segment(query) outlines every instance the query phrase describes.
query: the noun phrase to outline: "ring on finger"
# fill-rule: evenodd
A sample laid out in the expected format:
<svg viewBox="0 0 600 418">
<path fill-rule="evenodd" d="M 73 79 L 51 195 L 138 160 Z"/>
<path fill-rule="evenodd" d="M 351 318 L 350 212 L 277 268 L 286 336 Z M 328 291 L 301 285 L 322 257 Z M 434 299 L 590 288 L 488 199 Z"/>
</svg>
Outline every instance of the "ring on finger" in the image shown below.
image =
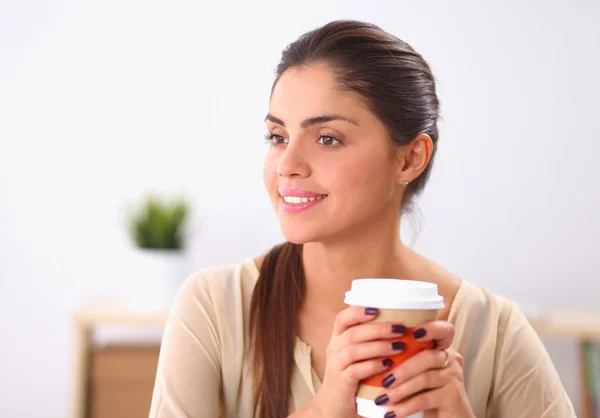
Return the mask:
<svg viewBox="0 0 600 418">
<path fill-rule="evenodd" d="M 447 350 L 448 349 L 444 349 L 440 351 L 442 351 L 444 352 L 446 357 L 445 360 L 444 364 L 443 364 L 442 368 L 446 368 L 448 365 L 450 361 L 450 355 Z"/>
</svg>

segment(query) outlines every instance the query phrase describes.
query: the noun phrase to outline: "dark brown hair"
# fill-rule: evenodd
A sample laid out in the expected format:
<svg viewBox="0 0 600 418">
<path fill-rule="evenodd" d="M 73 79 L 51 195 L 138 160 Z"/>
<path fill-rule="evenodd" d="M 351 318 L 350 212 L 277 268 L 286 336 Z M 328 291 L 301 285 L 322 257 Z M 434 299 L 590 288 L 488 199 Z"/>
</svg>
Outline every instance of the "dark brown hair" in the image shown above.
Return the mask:
<svg viewBox="0 0 600 418">
<path fill-rule="evenodd" d="M 303 35 L 284 50 L 276 72 L 274 88 L 282 74 L 288 69 L 306 67 L 316 63 L 325 63 L 333 72 L 338 88 L 358 95 L 369 109 L 387 126 L 391 143 L 398 146 L 408 144 L 420 133 L 427 133 L 433 141 L 433 153 L 429 164 L 420 176 L 409 184 L 403 199 L 404 208 L 426 185 L 437 148 L 438 134 L 439 103 L 436 93 L 435 80 L 426 61 L 406 43 L 372 24 L 356 21 L 333 21 Z M 294 347 L 297 330 L 297 315 L 304 299 L 306 283 L 302 261 L 302 245 L 287 242 L 273 248 L 264 259 L 251 302 L 250 319 L 251 352 L 255 376 L 254 409 L 257 418 L 281 418 L 287 416 L 291 391 L 290 379 L 294 360 Z"/>
</svg>

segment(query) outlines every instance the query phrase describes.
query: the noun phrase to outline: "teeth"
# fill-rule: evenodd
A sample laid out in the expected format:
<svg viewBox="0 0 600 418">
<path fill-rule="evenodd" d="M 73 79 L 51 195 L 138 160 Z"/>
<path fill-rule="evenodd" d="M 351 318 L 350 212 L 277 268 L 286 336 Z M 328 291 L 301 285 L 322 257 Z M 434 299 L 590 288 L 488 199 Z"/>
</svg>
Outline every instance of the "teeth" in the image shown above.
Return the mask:
<svg viewBox="0 0 600 418">
<path fill-rule="evenodd" d="M 295 203 L 293 204 L 306 203 L 311 202 L 316 200 L 320 200 L 325 196 L 309 197 L 288 196 L 284 196 L 283 198 L 286 203 Z"/>
</svg>

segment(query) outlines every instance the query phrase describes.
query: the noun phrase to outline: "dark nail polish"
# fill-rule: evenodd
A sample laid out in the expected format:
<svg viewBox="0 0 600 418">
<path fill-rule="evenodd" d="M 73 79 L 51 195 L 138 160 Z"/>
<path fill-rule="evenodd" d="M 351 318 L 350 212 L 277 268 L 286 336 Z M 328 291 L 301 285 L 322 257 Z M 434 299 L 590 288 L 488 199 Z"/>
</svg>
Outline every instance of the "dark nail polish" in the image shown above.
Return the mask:
<svg viewBox="0 0 600 418">
<path fill-rule="evenodd" d="M 396 418 L 397 416 L 395 412 L 391 411 L 389 412 L 387 412 L 384 416 L 384 418 Z"/>
<path fill-rule="evenodd" d="M 387 358 L 383 360 L 382 359 L 383 366 L 388 367 L 392 366 L 393 365 L 393 361 L 391 359 Z"/>
<path fill-rule="evenodd" d="M 393 384 L 395 381 L 395 377 L 393 374 L 389 374 L 388 376 L 383 379 L 382 383 L 383 387 L 387 387 L 386 388 Z"/>
<path fill-rule="evenodd" d="M 427 332 L 425 328 L 420 328 L 413 331 L 413 337 L 417 339 L 422 338 L 427 334 Z"/>
<path fill-rule="evenodd" d="M 397 350 L 401 350 L 405 349 L 405 343 L 400 341 L 395 341 L 391 343 L 392 347 L 392 349 Z"/>
<path fill-rule="evenodd" d="M 389 397 L 385 394 L 383 394 L 375 399 L 374 401 L 376 405 L 382 405 L 388 402 L 389 401 Z"/>
<path fill-rule="evenodd" d="M 365 307 L 365 314 L 368 315 L 377 315 L 378 313 L 378 309 L 376 308 L 367 307 L 366 309 Z"/>
<path fill-rule="evenodd" d="M 401 334 L 405 334 L 407 330 L 406 326 L 402 325 L 393 325 L 392 324 L 391 329 L 393 333 Z"/>
</svg>

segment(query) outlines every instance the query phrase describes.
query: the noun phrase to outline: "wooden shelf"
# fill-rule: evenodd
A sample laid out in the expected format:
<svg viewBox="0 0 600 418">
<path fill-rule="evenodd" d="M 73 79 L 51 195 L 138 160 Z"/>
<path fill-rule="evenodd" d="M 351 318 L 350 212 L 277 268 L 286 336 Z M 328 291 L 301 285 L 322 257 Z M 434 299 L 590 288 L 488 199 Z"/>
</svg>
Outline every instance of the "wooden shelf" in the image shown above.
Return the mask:
<svg viewBox="0 0 600 418">
<path fill-rule="evenodd" d="M 160 311 L 151 312 L 109 308 L 89 308 L 75 312 L 74 319 L 76 331 L 75 370 L 72 418 L 86 418 L 86 409 L 89 401 L 86 395 L 86 391 L 89 380 L 89 373 L 91 346 L 91 335 L 95 327 L 111 325 L 164 327 L 168 317 L 168 312 Z M 579 343 L 579 365 L 582 385 L 586 385 L 587 371 L 582 357 L 583 347 L 591 342 L 600 342 L 600 312 L 594 313 L 572 313 L 565 312 L 561 313 L 538 315 L 528 319 L 537 333 L 542 337 L 552 337 L 574 339 Z M 590 405 L 589 392 L 582 386 L 583 418 L 595 418 Z"/>
<path fill-rule="evenodd" d="M 540 336 L 549 337 L 562 337 L 593 341 L 600 341 L 600 312 L 585 314 L 562 313 L 550 314 L 529 318 L 530 323 Z M 103 325 L 128 325 L 151 326 L 165 326 L 168 316 L 168 312 L 155 311 L 151 312 L 146 312 L 130 310 L 87 309 L 76 312 L 74 316 L 77 325 L 84 327 Z"/>
<path fill-rule="evenodd" d="M 582 314 L 563 313 L 551 314 L 544 315 L 538 318 L 530 318 L 530 322 L 538 335 L 546 337 L 572 338 L 583 341 L 600 341 L 600 312 L 596 313 Z"/>
<path fill-rule="evenodd" d="M 600 343 L 600 312 L 590 313 L 556 313 L 543 315 L 534 319 L 530 318 L 530 322 L 540 337 L 562 338 L 574 340 L 578 343 L 578 369 L 581 391 L 580 395 L 581 409 L 581 418 L 598 418 L 595 411 L 592 389 L 588 387 L 590 379 L 595 378 L 589 375 L 588 365 L 586 361 L 586 354 L 590 344 Z"/>
<path fill-rule="evenodd" d="M 129 310 L 86 309 L 75 312 L 74 319 L 78 326 L 88 327 L 86 326 L 111 325 L 128 325 L 151 326 L 165 326 L 168 316 L 168 312 L 162 311 L 148 311 L 148 312 Z"/>
<path fill-rule="evenodd" d="M 90 378 L 92 366 L 91 362 L 92 354 L 92 335 L 95 328 L 102 326 L 108 326 L 117 325 L 121 326 L 164 327 L 168 317 L 168 312 L 160 311 L 156 312 L 109 308 L 87 308 L 76 312 L 73 317 L 75 329 L 74 369 L 73 386 L 73 394 L 71 418 L 88 418 L 88 413 L 92 416 L 105 416 L 98 409 L 97 402 L 93 403 L 89 396 Z"/>
</svg>

